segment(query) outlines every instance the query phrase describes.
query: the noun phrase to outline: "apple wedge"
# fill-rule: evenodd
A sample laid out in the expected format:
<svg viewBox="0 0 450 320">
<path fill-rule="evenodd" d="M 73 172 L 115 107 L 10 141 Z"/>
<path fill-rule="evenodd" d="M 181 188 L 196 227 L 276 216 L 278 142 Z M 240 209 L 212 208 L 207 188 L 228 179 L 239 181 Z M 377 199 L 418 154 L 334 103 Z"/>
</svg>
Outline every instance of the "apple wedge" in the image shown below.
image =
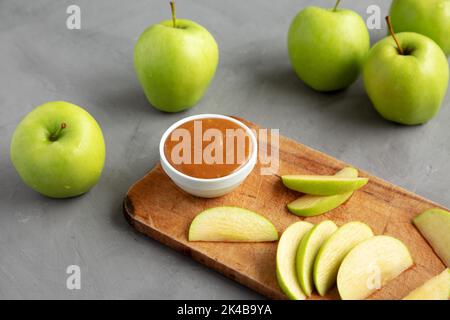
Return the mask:
<svg viewBox="0 0 450 320">
<path fill-rule="evenodd" d="M 268 242 L 278 240 L 278 234 L 276 229 L 270 221 L 261 215 L 245 209 L 236 207 L 216 207 L 205 210 L 196 216 L 190 225 L 188 237 L 189 241 L 208 241 L 231 242 Z"/>
<path fill-rule="evenodd" d="M 315 260 L 313 274 L 314 284 L 318 292 L 321 296 L 325 295 L 331 287 L 335 284 L 338 271 L 342 261 L 349 252 L 358 244 L 374 236 L 373 233 L 369 226 L 363 223 L 354 221 L 356 222 L 350 222 L 343 225 L 329 237 L 321 247 Z"/>
<path fill-rule="evenodd" d="M 305 195 L 292 202 L 287 205 L 288 210 L 295 215 L 308 217 L 312 216 L 316 216 L 327 212 L 336 208 L 348 200 L 352 195 L 354 191 L 350 191 L 345 193 L 336 195 L 328 196 L 323 196 Z M 335 177 L 350 178 L 358 178 L 358 171 L 355 169 L 350 167 L 346 167 L 335 174 Z"/>
<path fill-rule="evenodd" d="M 450 267 L 450 212 L 438 208 L 434 208 L 426 211 L 414 218 L 413 222 L 432 247 L 437 254 L 443 261 L 447 267 Z"/>
<path fill-rule="evenodd" d="M 432 278 L 425 283 L 421 286 L 417 288 L 407 295 L 403 300 L 448 300 L 450 297 L 450 269 L 447 269 L 440 274 Z"/>
<path fill-rule="evenodd" d="M 313 270 L 315 259 L 319 250 L 322 245 L 338 228 L 335 223 L 330 220 L 326 220 L 316 225 L 303 237 L 297 250 L 296 260 L 297 264 L 296 263 L 297 277 L 301 287 L 306 296 L 311 296 L 313 288 Z"/>
<path fill-rule="evenodd" d="M 287 188 L 310 195 L 327 196 L 341 194 L 359 189 L 368 182 L 368 178 L 360 178 L 356 177 L 352 178 L 348 178 L 333 176 L 303 175 L 285 175 L 281 177 L 283 183 Z"/>
<path fill-rule="evenodd" d="M 301 240 L 304 236 L 313 226 L 311 223 L 300 221 L 291 225 L 285 230 L 280 239 L 278 245 L 276 259 L 276 274 L 279 285 L 282 290 L 290 300 L 304 300 L 306 297 L 298 282 L 296 274 L 296 252 Z"/>
<path fill-rule="evenodd" d="M 389 236 L 382 235 L 373 237 L 361 243 L 353 248 L 343 260 L 338 272 L 337 281 L 337 285 L 340 296 L 344 300 L 360 300 L 364 299 L 413 265 L 413 260 L 407 247 L 399 240 Z"/>
</svg>

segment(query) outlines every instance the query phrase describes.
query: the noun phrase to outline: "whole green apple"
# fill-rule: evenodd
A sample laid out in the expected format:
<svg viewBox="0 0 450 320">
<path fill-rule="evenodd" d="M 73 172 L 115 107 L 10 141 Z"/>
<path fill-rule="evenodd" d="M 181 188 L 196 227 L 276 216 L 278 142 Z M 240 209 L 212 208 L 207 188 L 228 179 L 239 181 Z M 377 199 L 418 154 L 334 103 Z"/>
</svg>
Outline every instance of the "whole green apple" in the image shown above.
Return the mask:
<svg viewBox="0 0 450 320">
<path fill-rule="evenodd" d="M 288 35 L 288 48 L 290 59 L 295 71 L 301 80 L 314 89 L 320 91 L 333 91 L 345 88 L 352 84 L 359 76 L 365 58 L 370 48 L 370 40 L 368 31 L 362 18 L 355 12 L 350 10 L 337 9 L 337 4 L 334 9 L 325 9 L 317 7 L 308 7 L 301 11 L 294 19 L 290 27 Z"/>
<path fill-rule="evenodd" d="M 413 219 L 413 223 L 418 229 L 447 267 L 450 267 L 450 212 L 437 208 L 433 208 L 425 211 Z"/>
<path fill-rule="evenodd" d="M 408 248 L 399 240 L 390 236 L 384 235 L 377 235 L 360 243 L 350 250 L 343 260 L 339 267 L 336 280 L 339 293 L 342 300 L 363 300 L 408 269 L 413 266 L 414 262 Z"/>
<path fill-rule="evenodd" d="M 134 53 L 134 63 L 136 73 L 147 98 L 156 109 L 167 112 L 176 112 L 184 110 L 193 106 L 202 98 L 214 75 L 218 64 L 219 57 L 218 46 L 212 35 L 203 27 L 193 21 L 180 19 L 173 18 L 150 27 L 143 32 L 135 46 Z"/>
<path fill-rule="evenodd" d="M 59 101 L 46 103 L 34 109 L 21 121 L 14 132 L 10 148 L 11 161 L 25 183 L 38 192 L 49 197 L 62 198 L 77 196 L 86 192 L 97 183 L 102 171 L 105 160 L 105 145 L 101 129 L 95 119 L 85 110 L 68 102 Z"/>
<path fill-rule="evenodd" d="M 432 39 L 442 48 L 446 55 L 450 55 L 450 0 L 393 0 L 390 10 L 390 14 L 395 32 L 414 32 L 422 34 Z"/>
<path fill-rule="evenodd" d="M 419 34 L 406 32 L 395 35 L 403 52 L 402 54 L 394 38 L 390 36 L 380 41 L 371 49 L 363 70 L 365 88 L 375 108 L 385 119 L 407 125 L 417 125 L 427 122 L 437 114 L 444 99 L 448 84 L 449 74 L 447 59 L 440 47 L 433 41 L 427 37 Z"/>
</svg>

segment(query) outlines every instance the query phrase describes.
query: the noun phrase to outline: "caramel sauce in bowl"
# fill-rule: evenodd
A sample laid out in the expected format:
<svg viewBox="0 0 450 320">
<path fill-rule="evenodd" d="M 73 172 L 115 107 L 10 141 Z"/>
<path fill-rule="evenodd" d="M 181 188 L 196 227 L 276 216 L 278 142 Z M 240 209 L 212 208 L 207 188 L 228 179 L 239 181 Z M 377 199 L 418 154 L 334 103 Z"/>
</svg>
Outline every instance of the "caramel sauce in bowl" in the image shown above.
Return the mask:
<svg viewBox="0 0 450 320">
<path fill-rule="evenodd" d="M 160 144 L 160 157 L 162 168 L 176 185 L 189 194 L 200 197 L 209 198 L 218 197 L 229 193 L 241 184 L 254 168 L 257 160 L 257 140 L 253 131 L 240 121 L 230 117 L 214 114 L 202 114 L 185 118 L 177 122 L 168 128 L 163 135 Z"/>
</svg>

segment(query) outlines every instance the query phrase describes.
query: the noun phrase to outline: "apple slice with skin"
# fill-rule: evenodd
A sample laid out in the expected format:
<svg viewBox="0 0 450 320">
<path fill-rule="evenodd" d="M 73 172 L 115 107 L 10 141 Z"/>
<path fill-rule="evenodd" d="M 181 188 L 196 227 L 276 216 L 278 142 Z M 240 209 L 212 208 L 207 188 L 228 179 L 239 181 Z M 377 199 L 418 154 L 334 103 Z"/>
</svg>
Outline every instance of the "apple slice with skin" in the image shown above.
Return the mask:
<svg viewBox="0 0 450 320">
<path fill-rule="evenodd" d="M 300 221 L 289 226 L 282 235 L 278 244 L 276 259 L 276 274 L 279 285 L 282 290 L 290 300 L 304 300 L 306 297 L 298 282 L 296 274 L 296 252 L 301 240 L 304 236 L 313 226 L 311 223 Z"/>
<path fill-rule="evenodd" d="M 282 178 L 283 183 L 287 188 L 310 195 L 325 196 L 336 195 L 356 190 L 362 187 L 368 182 L 368 178 L 348 178 L 332 176 L 308 175 L 284 175 Z"/>
<path fill-rule="evenodd" d="M 399 240 L 389 236 L 382 235 L 373 237 L 355 246 L 345 258 L 340 266 L 337 278 L 337 285 L 340 296 L 344 300 L 363 300 L 382 286 L 399 275 L 404 271 L 413 265 L 413 260 L 407 247 Z"/>
<path fill-rule="evenodd" d="M 450 297 L 450 269 L 447 269 L 440 274 L 432 278 L 425 283 L 421 286 L 417 288 L 407 295 L 403 300 L 448 300 Z"/>
<path fill-rule="evenodd" d="M 331 287 L 335 284 L 338 271 L 342 261 L 349 252 L 358 244 L 374 236 L 373 233 L 369 226 L 363 223 L 354 221 L 356 222 L 350 222 L 343 225 L 329 237 L 327 241 L 322 245 L 318 253 L 314 264 L 313 277 L 315 286 L 318 292 L 321 296 L 325 295 Z"/>
<path fill-rule="evenodd" d="M 323 196 L 305 195 L 292 202 L 287 205 L 288 210 L 292 213 L 296 215 L 309 217 L 312 216 L 316 216 L 327 212 L 336 208 L 348 200 L 352 195 L 354 191 L 350 191 L 345 193 L 336 195 L 328 196 Z M 350 167 L 346 167 L 335 174 L 336 177 L 351 178 L 358 178 L 358 171 L 355 169 Z"/>
<path fill-rule="evenodd" d="M 413 222 L 438 255 L 449 268 L 450 266 L 450 212 L 438 208 L 434 208 L 426 211 L 414 218 Z"/>
<path fill-rule="evenodd" d="M 188 241 L 207 241 L 230 242 L 268 242 L 278 240 L 278 234 L 276 229 L 270 221 L 261 215 L 245 209 L 236 207 L 228 207 L 224 206 L 211 208 L 204 211 L 197 215 L 192 222 L 189 229 Z"/>
<path fill-rule="evenodd" d="M 321 246 L 338 228 L 335 223 L 330 220 L 326 220 L 314 226 L 302 239 L 298 248 L 296 257 L 297 277 L 301 287 L 306 296 L 311 296 L 313 288 L 313 273 L 314 261 Z"/>
</svg>

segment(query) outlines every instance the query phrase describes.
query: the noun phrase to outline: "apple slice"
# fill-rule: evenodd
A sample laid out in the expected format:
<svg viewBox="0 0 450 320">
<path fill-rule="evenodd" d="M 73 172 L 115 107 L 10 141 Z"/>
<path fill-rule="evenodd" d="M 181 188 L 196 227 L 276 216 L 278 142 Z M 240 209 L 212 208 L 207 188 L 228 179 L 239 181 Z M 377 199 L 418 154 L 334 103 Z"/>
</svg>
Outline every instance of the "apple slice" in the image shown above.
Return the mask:
<svg viewBox="0 0 450 320">
<path fill-rule="evenodd" d="M 321 296 L 325 295 L 331 287 L 335 284 L 338 271 L 342 261 L 347 254 L 358 244 L 374 236 L 373 233 L 369 226 L 360 222 L 350 222 L 343 225 L 329 237 L 327 241 L 323 244 L 318 253 L 314 264 L 313 277 L 315 286 L 318 292 Z"/>
<path fill-rule="evenodd" d="M 413 222 L 432 247 L 437 254 L 443 261 L 447 267 L 450 267 L 450 212 L 438 208 L 434 208 L 426 211 L 414 218 Z"/>
<path fill-rule="evenodd" d="M 314 226 L 302 239 L 298 248 L 296 257 L 297 277 L 301 287 L 306 296 L 311 296 L 313 288 L 313 273 L 314 261 L 321 246 L 338 228 L 335 223 L 330 220 L 326 220 Z"/>
<path fill-rule="evenodd" d="M 413 265 L 413 260 L 407 247 L 399 240 L 389 236 L 382 235 L 373 237 L 361 243 L 352 249 L 345 258 L 340 266 L 337 278 L 337 285 L 340 296 L 344 300 L 360 300 L 364 299 Z"/>
<path fill-rule="evenodd" d="M 327 212 L 336 208 L 348 200 L 352 195 L 354 191 L 350 191 L 345 193 L 336 195 L 328 196 L 323 196 L 305 195 L 292 202 L 287 205 L 288 210 L 292 213 L 296 215 L 303 216 L 316 216 Z M 358 171 L 355 169 L 350 167 L 346 167 L 335 174 L 335 177 L 350 178 L 358 178 Z"/>
<path fill-rule="evenodd" d="M 313 226 L 311 223 L 300 221 L 289 226 L 282 235 L 278 244 L 276 260 L 276 273 L 278 282 L 283 292 L 292 300 L 304 300 L 306 297 L 299 284 L 296 275 L 296 271 L 295 262 L 297 249 L 301 240 L 304 236 Z"/>
<path fill-rule="evenodd" d="M 450 269 L 447 269 L 440 274 L 432 278 L 425 283 L 421 286 L 417 288 L 407 295 L 403 300 L 448 300 L 450 297 Z"/>
<path fill-rule="evenodd" d="M 189 229 L 188 241 L 210 241 L 233 242 L 261 242 L 274 241 L 278 240 L 278 234 L 276 229 L 270 221 L 261 215 L 245 209 L 236 207 L 228 207 L 224 206 L 211 208 L 204 211 L 197 215 L 192 222 Z"/>
<path fill-rule="evenodd" d="M 362 187 L 368 182 L 368 178 L 357 178 L 359 177 L 349 178 L 330 176 L 304 175 L 286 175 L 282 177 L 283 184 L 288 188 L 303 193 L 312 195 L 327 196 L 340 194 L 356 190 Z"/>
</svg>

